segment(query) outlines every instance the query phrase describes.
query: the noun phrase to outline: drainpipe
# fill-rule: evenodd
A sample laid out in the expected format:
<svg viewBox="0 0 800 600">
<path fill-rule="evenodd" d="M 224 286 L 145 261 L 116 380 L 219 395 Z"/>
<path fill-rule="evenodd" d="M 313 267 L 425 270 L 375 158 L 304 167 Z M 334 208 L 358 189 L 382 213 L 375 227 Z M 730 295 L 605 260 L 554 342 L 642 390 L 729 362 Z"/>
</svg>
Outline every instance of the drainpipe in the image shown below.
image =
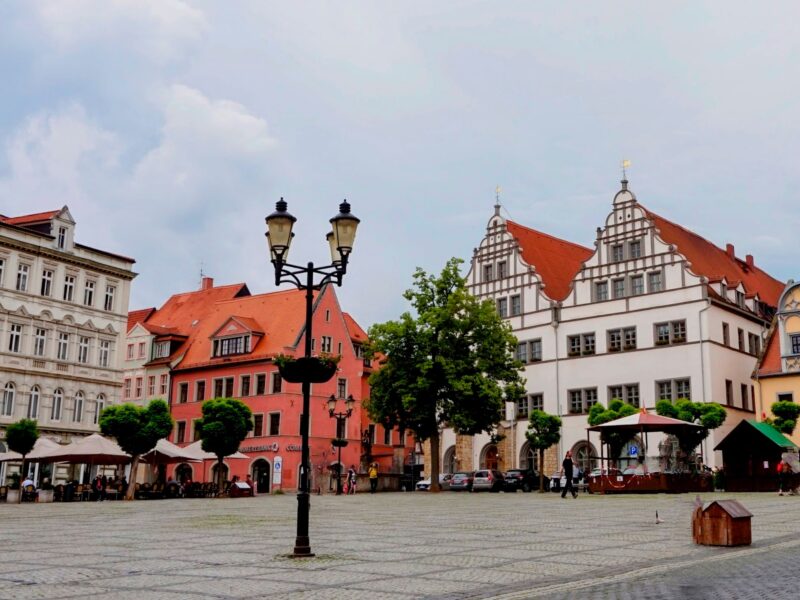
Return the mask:
<svg viewBox="0 0 800 600">
<path fill-rule="evenodd" d="M 558 328 L 559 322 L 553 319 L 553 326 L 555 333 L 555 344 L 556 386 L 557 416 L 562 417 L 560 390 L 560 384 L 559 369 L 560 363 L 558 339 Z M 557 446 L 558 450 L 556 465 L 558 465 L 558 460 L 563 454 L 563 434 L 560 438 Z M 539 466 L 540 470 L 545 469 L 543 464 Z M 562 433 L 564 428 L 562 423 Z"/>
<path fill-rule="evenodd" d="M 702 321 L 703 313 L 710 309 L 711 303 L 707 296 L 707 288 L 704 288 L 704 294 L 707 304 L 705 308 L 701 309 L 698 313 L 698 322 L 700 334 L 700 342 L 699 346 L 700 352 L 701 378 L 702 402 L 706 403 L 705 384 L 706 377 L 704 363 L 703 347 L 704 343 Z M 708 463 L 707 448 L 707 438 L 703 440 L 702 445 L 703 462 L 706 466 Z"/>
</svg>

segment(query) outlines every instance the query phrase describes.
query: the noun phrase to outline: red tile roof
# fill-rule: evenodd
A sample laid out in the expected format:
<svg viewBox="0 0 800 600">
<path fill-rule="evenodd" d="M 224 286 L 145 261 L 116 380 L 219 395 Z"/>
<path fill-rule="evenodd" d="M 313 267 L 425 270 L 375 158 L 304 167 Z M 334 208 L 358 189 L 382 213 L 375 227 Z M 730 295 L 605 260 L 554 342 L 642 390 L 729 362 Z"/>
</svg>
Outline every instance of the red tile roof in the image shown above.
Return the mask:
<svg viewBox="0 0 800 600">
<path fill-rule="evenodd" d="M 225 357 L 225 362 L 248 361 L 273 357 L 283 352 L 294 344 L 304 325 L 305 319 L 305 292 L 300 290 L 288 290 L 251 296 L 242 297 L 215 303 L 211 311 L 193 329 L 185 346 L 185 355 L 176 369 L 186 369 L 215 363 L 223 359 L 212 359 L 212 337 L 230 318 L 245 319 L 255 324 L 264 334 L 250 353 L 239 356 Z M 315 300 L 320 293 L 315 292 Z"/>
<path fill-rule="evenodd" d="M 178 333 L 189 335 L 193 328 L 192 324 L 196 321 L 201 321 L 213 310 L 217 302 L 224 301 L 243 296 L 249 296 L 250 293 L 245 283 L 239 283 L 230 285 L 214 287 L 204 290 L 200 290 L 172 295 L 146 322 L 146 326 L 163 328 L 164 333 Z"/>
<path fill-rule="evenodd" d="M 553 300 L 563 300 L 570 292 L 572 280 L 579 271 L 583 262 L 593 255 L 594 251 L 585 247 L 538 231 L 518 224 L 512 221 L 507 221 L 507 229 L 520 245 L 523 259 L 530 265 L 534 267 L 544 286 L 544 293 Z"/>
<path fill-rule="evenodd" d="M 130 331 L 137 323 L 141 323 L 147 320 L 156 310 L 154 307 L 153 307 L 131 311 L 128 314 L 127 328 L 126 331 Z"/>
<path fill-rule="evenodd" d="M 343 312 L 346 327 L 352 340 L 358 342 L 365 342 L 369 339 L 366 333 L 353 318 L 349 313 Z"/>
<path fill-rule="evenodd" d="M 731 256 L 725 251 L 704 238 L 642 207 L 658 229 L 660 237 L 667 243 L 675 245 L 680 253 L 691 263 L 691 269 L 695 274 L 704 276 L 711 281 L 719 281 L 724 277 L 730 285 L 742 282 L 748 296 L 759 295 L 761 301 L 775 307 L 786 284 L 775 279 L 754 265 L 750 266 L 744 261 Z"/>
<path fill-rule="evenodd" d="M 13 217 L 0 216 L 0 221 L 12 225 L 27 225 L 49 221 L 55 216 L 61 212 L 59 209 L 54 211 L 49 211 Z"/>
<path fill-rule="evenodd" d="M 782 364 L 780 350 L 780 343 L 777 323 L 773 322 L 773 326 L 770 329 L 763 353 L 762 353 L 755 371 L 758 376 L 764 376 L 782 373 Z"/>
</svg>

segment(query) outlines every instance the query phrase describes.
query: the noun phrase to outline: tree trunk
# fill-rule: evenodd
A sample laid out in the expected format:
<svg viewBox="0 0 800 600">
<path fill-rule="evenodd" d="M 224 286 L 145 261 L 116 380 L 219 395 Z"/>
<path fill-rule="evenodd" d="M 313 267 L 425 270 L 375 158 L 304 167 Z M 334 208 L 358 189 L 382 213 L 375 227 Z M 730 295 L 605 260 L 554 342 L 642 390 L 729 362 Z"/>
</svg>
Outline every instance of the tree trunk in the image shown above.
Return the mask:
<svg viewBox="0 0 800 600">
<path fill-rule="evenodd" d="M 223 466 L 223 457 L 218 457 L 218 467 L 217 471 L 218 487 L 218 496 L 220 496 L 223 490 L 224 479 Z"/>
<path fill-rule="evenodd" d="M 539 487 L 539 493 L 545 493 L 544 484 L 544 449 L 539 447 L 539 480 L 540 478 Z"/>
<path fill-rule="evenodd" d="M 132 458 L 131 468 L 130 473 L 130 479 L 128 483 L 128 487 L 126 491 L 125 498 L 127 500 L 134 500 L 134 495 L 135 485 L 139 462 L 139 455 L 135 454 Z"/>
<path fill-rule="evenodd" d="M 25 479 L 27 479 L 26 475 L 25 466 L 25 460 L 27 455 L 22 455 L 22 465 L 20 475 L 19 486 L 18 503 L 21 503 L 21 499 L 24 491 L 22 484 Z"/>
<path fill-rule="evenodd" d="M 435 493 L 442 491 L 439 484 L 439 473 L 440 469 L 439 454 L 439 442 L 440 442 L 438 429 L 436 429 L 429 439 L 430 445 L 431 458 L 430 456 L 431 468 L 430 478 L 431 484 L 429 490 Z"/>
</svg>

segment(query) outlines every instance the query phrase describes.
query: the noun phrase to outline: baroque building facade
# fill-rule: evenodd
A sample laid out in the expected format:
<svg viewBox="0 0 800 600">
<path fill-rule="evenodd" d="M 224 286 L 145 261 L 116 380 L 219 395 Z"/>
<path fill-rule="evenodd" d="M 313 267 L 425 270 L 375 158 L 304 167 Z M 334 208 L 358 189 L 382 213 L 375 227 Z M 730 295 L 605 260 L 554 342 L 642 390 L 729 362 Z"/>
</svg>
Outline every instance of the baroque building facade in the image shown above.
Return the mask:
<svg viewBox="0 0 800 600">
<path fill-rule="evenodd" d="M 122 383 L 122 367 L 120 349 L 125 336 L 131 280 L 135 277 L 133 259 L 79 244 L 75 237 L 76 224 L 67 206 L 59 210 L 15 217 L 0 216 L 0 391 L 0 441 L 4 436 L 5 426 L 22 418 L 37 419 L 41 434 L 63 444 L 97 431 L 99 413 L 105 406 L 120 402 Z M 9 469 L 5 466 L 0 476 L 3 482 Z"/>
<path fill-rule="evenodd" d="M 461 436 L 449 429 L 442 432 L 442 463 L 446 471 L 485 468 L 539 468 L 525 438 L 529 412 L 537 408 L 563 418 L 561 442 L 546 453 L 544 469 L 547 475 L 557 470 L 564 452 L 572 450 L 582 468 L 597 467 L 599 439 L 587 439 L 587 413 L 593 404 L 618 398 L 651 412 L 658 400 L 686 398 L 702 402 L 719 402 L 729 412 L 724 426 L 714 431 L 701 449 L 705 462 L 712 466 L 722 461 L 711 449 L 743 418 L 752 417 L 756 406 L 750 377 L 784 284 L 757 268 L 751 255 L 739 259 L 730 243 L 723 249 L 640 205 L 624 179 L 602 228 L 598 226 L 593 249 L 559 239 L 503 218 L 497 205 L 466 276 L 471 294 L 493 301 L 519 340 L 517 357 L 524 365 L 527 396 L 508 404 L 494 435 Z M 636 440 L 630 455 L 641 454 L 642 440 Z M 650 440 L 651 457 L 656 445 Z"/>
</svg>

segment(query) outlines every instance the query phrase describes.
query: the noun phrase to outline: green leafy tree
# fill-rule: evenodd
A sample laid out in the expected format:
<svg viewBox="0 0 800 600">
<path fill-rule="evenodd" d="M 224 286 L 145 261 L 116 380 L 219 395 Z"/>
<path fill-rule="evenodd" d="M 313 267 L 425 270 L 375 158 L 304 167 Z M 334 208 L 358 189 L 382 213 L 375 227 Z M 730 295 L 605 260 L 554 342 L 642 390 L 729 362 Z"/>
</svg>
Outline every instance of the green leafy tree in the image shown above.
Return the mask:
<svg viewBox="0 0 800 600">
<path fill-rule="evenodd" d="M 770 407 L 775 419 L 766 419 L 773 427 L 783 434 L 791 436 L 796 427 L 798 416 L 800 416 L 800 406 L 791 401 L 777 401 Z"/>
<path fill-rule="evenodd" d="M 494 430 L 506 401 L 515 400 L 525 392 L 520 374 L 521 364 L 512 358 L 517 342 L 508 324 L 503 322 L 491 301 L 481 301 L 470 295 L 460 271 L 461 259 L 449 259 L 441 274 L 436 277 L 418 268 L 414 276 L 414 288 L 406 291 L 404 296 L 412 305 L 415 315 L 406 312 L 397 320 L 375 325 L 370 330 L 370 356 L 380 358 L 381 368 L 370 377 L 371 395 L 367 408 L 372 419 L 389 427 L 412 430 L 419 441 L 431 441 L 431 491 L 439 491 L 439 457 L 440 429 L 448 424 L 461 434 L 470 435 Z"/>
<path fill-rule="evenodd" d="M 689 428 L 676 434 L 679 446 L 684 455 L 688 457 L 709 434 L 711 430 L 716 429 L 724 423 L 727 414 L 724 408 L 718 404 L 712 402 L 708 403 L 694 402 L 684 398 L 677 400 L 674 404 L 668 400 L 659 400 L 656 404 L 656 411 L 659 415 L 673 418 L 700 425 L 701 429 Z"/>
<path fill-rule="evenodd" d="M 159 439 L 165 438 L 171 433 L 174 423 L 167 404 L 163 399 L 154 399 L 145 407 L 129 403 L 106 407 L 102 412 L 99 419 L 100 429 L 103 434 L 115 438 L 121 449 L 132 456 L 131 475 L 126 492 L 126 499 L 133 499 L 136 475 L 141 454 L 149 451 L 155 446 Z"/>
<path fill-rule="evenodd" d="M 197 424 L 199 428 L 199 434 L 202 441 L 202 450 L 216 455 L 218 460 L 217 475 L 220 489 L 222 489 L 224 473 L 222 468 L 224 457 L 236 453 L 241 443 L 254 426 L 251 409 L 240 400 L 231 398 L 213 398 L 203 403 L 202 408 L 203 417 Z"/>
<path fill-rule="evenodd" d="M 561 437 L 561 431 L 562 421 L 560 417 L 549 414 L 541 410 L 533 410 L 529 416 L 529 424 L 525 435 L 531 447 L 539 452 L 539 491 L 544 493 L 544 454 L 545 450 L 558 443 Z"/>
<path fill-rule="evenodd" d="M 6 439 L 9 449 L 22 455 L 22 465 L 21 474 L 23 478 L 26 472 L 25 468 L 26 456 L 30 453 L 39 437 L 39 433 L 37 421 L 29 419 L 21 419 L 20 421 L 10 424 L 6 429 Z M 20 488 L 20 493 L 17 501 L 21 503 L 22 491 Z"/>
<path fill-rule="evenodd" d="M 617 419 L 636 414 L 640 409 L 619 399 L 612 399 L 606 409 L 601 403 L 596 403 L 591 407 L 587 421 L 590 426 L 600 425 Z M 610 458 L 615 461 L 619 458 L 626 444 L 635 438 L 637 432 L 633 430 L 615 432 L 605 431 L 601 431 L 601 442 L 608 446 Z"/>
</svg>

